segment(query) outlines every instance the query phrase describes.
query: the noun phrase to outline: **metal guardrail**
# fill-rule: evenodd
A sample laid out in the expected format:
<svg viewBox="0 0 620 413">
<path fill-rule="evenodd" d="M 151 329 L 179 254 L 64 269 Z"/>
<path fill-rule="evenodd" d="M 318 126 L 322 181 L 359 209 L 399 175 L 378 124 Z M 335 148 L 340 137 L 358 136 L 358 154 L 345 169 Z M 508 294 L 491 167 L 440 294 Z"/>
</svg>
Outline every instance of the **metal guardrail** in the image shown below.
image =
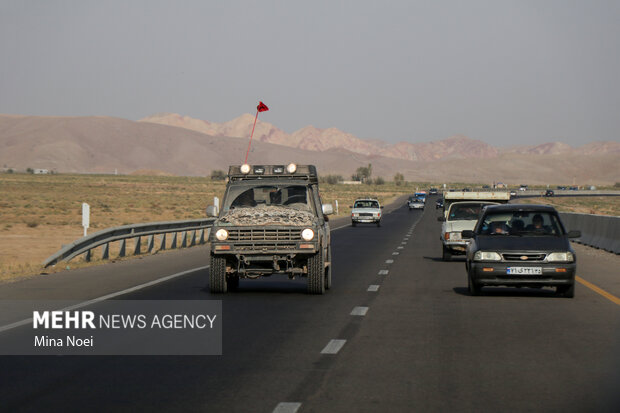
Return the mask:
<svg viewBox="0 0 620 413">
<path fill-rule="evenodd" d="M 155 246 L 155 236 L 160 234 L 159 246 L 158 250 L 166 249 L 166 234 L 172 233 L 171 249 L 177 248 L 177 233 L 181 233 L 179 246 L 181 248 L 198 244 L 204 244 L 209 235 L 204 232 L 211 227 L 215 218 L 201 219 L 134 224 L 110 228 L 95 233 L 81 238 L 70 244 L 64 246 L 57 252 L 43 262 L 44 268 L 62 261 L 67 261 L 84 253 L 86 261 L 91 261 L 91 251 L 97 247 L 102 246 L 102 259 L 109 259 L 109 245 L 113 242 L 120 242 L 119 249 L 119 257 L 126 257 L 126 239 L 133 239 L 133 255 L 138 255 L 142 253 L 142 237 L 146 237 L 147 252 L 152 252 Z M 189 241 L 187 236 L 190 232 Z"/>
</svg>

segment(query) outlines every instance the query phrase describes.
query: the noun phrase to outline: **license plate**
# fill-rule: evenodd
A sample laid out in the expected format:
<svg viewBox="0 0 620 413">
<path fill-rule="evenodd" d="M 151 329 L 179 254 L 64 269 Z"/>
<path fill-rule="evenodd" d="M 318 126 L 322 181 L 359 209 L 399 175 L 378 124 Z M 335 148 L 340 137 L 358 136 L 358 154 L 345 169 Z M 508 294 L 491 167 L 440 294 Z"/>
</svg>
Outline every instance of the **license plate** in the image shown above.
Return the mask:
<svg viewBox="0 0 620 413">
<path fill-rule="evenodd" d="M 542 268 L 540 267 L 508 267 L 507 270 L 507 274 L 514 275 L 538 275 L 542 274 Z"/>
<path fill-rule="evenodd" d="M 360 222 L 369 223 L 367 222 L 372 222 L 372 220 L 368 219 L 364 219 L 360 220 Z"/>
</svg>

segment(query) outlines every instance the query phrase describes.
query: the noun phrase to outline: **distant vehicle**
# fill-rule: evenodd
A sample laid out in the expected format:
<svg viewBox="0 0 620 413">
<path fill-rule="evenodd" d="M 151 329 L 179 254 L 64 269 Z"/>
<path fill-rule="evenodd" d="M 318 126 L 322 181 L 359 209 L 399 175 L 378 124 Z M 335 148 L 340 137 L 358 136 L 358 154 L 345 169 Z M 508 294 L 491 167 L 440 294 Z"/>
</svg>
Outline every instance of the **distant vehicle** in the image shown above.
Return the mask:
<svg viewBox="0 0 620 413">
<path fill-rule="evenodd" d="M 484 185 L 483 184 L 482 189 L 489 189 L 492 188 L 488 185 Z"/>
<path fill-rule="evenodd" d="M 444 202 L 443 198 L 440 198 L 436 200 L 436 209 L 443 208 L 444 204 Z"/>
<path fill-rule="evenodd" d="M 437 188 L 430 188 L 429 191 L 429 195 L 437 195 L 438 193 L 438 192 Z"/>
<path fill-rule="evenodd" d="M 416 192 L 414 195 L 415 199 L 416 199 L 424 203 L 425 203 L 427 195 L 425 191 L 419 191 L 421 192 Z"/>
<path fill-rule="evenodd" d="M 556 294 L 569 298 L 574 297 L 576 262 L 575 253 L 570 244 L 569 238 L 580 237 L 580 231 L 566 231 L 556 210 L 552 206 L 507 204 L 486 207 L 473 230 L 462 231 L 462 237 L 470 240 L 466 255 L 466 268 L 468 275 L 468 286 L 470 294 L 475 295 L 479 294 L 483 286 L 500 286 L 533 287 L 552 286 L 556 288 Z"/>
<path fill-rule="evenodd" d="M 445 261 L 450 261 L 453 255 L 463 255 L 470 240 L 461 238 L 461 232 L 464 230 L 472 230 L 475 226 L 480 213 L 485 206 L 508 202 L 510 198 L 509 194 L 504 191 L 497 191 L 495 192 L 458 192 L 446 193 L 444 196 L 444 215 L 438 218 L 438 221 L 442 222 L 442 227 L 440 237 L 442 244 L 442 259 Z"/>
<path fill-rule="evenodd" d="M 462 192 L 471 192 L 471 189 L 469 188 L 464 188 L 463 187 Z"/>
<path fill-rule="evenodd" d="M 577 191 L 580 189 L 576 186 L 571 186 L 569 189 L 569 190 L 573 191 Z"/>
<path fill-rule="evenodd" d="M 527 190 L 527 186 L 521 186 L 519 189 L 519 191 L 525 191 Z"/>
<path fill-rule="evenodd" d="M 422 198 L 411 197 L 408 202 L 408 206 L 409 210 L 416 209 L 424 209 L 425 205 L 425 203 Z"/>
<path fill-rule="evenodd" d="M 510 192 L 510 196 L 512 197 L 516 197 L 517 196 L 517 192 L 515 190 L 511 190 Z"/>
<path fill-rule="evenodd" d="M 375 223 L 379 228 L 381 220 L 381 209 L 383 208 L 376 199 L 357 199 L 351 207 L 351 214 L 352 226 L 355 227 L 359 223 Z"/>
<path fill-rule="evenodd" d="M 554 191 L 549 189 L 547 189 L 545 193 L 545 196 L 548 197 L 553 197 L 554 195 Z"/>
<path fill-rule="evenodd" d="M 557 186 L 557 189 L 560 190 L 567 190 L 567 187 L 565 186 Z"/>
</svg>

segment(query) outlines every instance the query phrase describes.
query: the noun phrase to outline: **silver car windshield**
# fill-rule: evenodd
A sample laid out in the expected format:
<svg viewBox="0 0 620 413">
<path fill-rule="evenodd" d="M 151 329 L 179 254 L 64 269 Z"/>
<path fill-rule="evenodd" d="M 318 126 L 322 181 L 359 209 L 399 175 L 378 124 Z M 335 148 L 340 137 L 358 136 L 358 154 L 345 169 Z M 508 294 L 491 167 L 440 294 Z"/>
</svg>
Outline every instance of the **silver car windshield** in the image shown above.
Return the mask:
<svg viewBox="0 0 620 413">
<path fill-rule="evenodd" d="M 354 205 L 354 208 L 373 208 L 378 209 L 379 207 L 379 203 L 376 201 L 356 201 Z"/>
</svg>

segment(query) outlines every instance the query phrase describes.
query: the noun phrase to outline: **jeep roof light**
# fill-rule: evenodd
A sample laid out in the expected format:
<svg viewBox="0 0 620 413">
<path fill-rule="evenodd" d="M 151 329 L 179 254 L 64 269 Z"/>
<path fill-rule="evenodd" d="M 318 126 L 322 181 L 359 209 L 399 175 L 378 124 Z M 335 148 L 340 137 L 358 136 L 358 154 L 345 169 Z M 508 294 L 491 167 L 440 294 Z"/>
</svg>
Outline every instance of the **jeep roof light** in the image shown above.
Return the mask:
<svg viewBox="0 0 620 413">
<path fill-rule="evenodd" d="M 251 165 L 247 164 L 230 166 L 228 175 L 230 180 L 264 179 L 270 177 L 286 177 L 298 179 L 307 179 L 314 183 L 318 182 L 318 178 L 315 166 L 313 165 L 297 165 L 293 163 L 286 166 L 284 165 Z"/>
</svg>

